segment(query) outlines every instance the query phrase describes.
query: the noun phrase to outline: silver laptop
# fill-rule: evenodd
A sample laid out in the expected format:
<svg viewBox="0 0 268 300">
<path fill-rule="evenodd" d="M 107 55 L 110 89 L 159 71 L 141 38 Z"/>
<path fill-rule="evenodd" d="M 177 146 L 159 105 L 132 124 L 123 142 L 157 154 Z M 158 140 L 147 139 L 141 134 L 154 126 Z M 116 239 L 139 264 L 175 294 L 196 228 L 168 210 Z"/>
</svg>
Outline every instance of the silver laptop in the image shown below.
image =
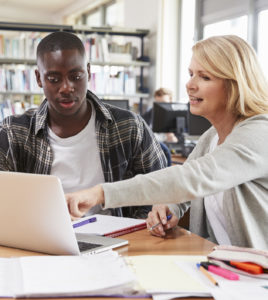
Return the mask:
<svg viewBox="0 0 268 300">
<path fill-rule="evenodd" d="M 127 240 L 93 235 L 75 235 L 64 194 L 60 180 L 56 176 L 31 174 L 14 172 L 2 172 L 0 174 L 0 245 L 18 248 L 50 254 L 63 255 L 75 255 L 95 253 L 129 244 Z"/>
</svg>

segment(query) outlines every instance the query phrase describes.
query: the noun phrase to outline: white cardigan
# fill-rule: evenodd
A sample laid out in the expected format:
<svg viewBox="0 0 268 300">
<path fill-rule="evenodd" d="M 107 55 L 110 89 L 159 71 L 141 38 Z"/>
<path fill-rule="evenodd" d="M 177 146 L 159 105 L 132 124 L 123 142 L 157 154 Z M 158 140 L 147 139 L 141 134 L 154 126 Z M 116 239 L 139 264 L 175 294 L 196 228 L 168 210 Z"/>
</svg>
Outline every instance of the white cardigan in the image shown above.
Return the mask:
<svg viewBox="0 0 268 300">
<path fill-rule="evenodd" d="M 105 196 L 105 208 L 135 205 L 181 203 L 193 200 L 191 204 L 190 231 L 215 241 L 215 237 L 205 214 L 203 197 L 219 192 L 224 190 L 224 202 L 223 211 L 227 225 L 227 232 L 233 245 L 263 249 L 268 250 L 268 115 L 257 115 L 239 123 L 228 136 L 223 144 L 219 145 L 212 153 L 208 153 L 210 143 L 216 132 L 213 127 L 203 134 L 194 150 L 186 162 L 182 165 L 174 166 L 144 175 L 138 175 L 134 178 L 115 183 L 109 183 L 103 184 Z M 180 218 L 188 204 L 171 206 L 172 211 Z"/>
</svg>

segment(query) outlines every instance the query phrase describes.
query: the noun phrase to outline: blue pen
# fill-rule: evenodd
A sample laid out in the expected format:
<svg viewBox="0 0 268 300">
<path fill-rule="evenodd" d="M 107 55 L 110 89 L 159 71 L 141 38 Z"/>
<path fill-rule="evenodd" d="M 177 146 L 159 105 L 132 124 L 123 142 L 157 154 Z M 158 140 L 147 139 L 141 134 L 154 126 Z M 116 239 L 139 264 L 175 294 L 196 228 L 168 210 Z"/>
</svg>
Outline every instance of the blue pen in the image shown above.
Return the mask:
<svg viewBox="0 0 268 300">
<path fill-rule="evenodd" d="M 92 217 L 92 218 L 87 219 L 77 223 L 73 224 L 73 228 L 76 228 L 84 225 L 89 223 L 96 222 L 97 220 L 97 218 L 96 217 Z"/>
<path fill-rule="evenodd" d="M 150 229 L 149 227 L 149 231 L 151 231 L 161 224 L 163 223 L 161 221 L 159 222 L 151 227 Z M 168 221 L 172 218 L 172 214 L 170 214 L 166 217 L 167 221 Z"/>
</svg>

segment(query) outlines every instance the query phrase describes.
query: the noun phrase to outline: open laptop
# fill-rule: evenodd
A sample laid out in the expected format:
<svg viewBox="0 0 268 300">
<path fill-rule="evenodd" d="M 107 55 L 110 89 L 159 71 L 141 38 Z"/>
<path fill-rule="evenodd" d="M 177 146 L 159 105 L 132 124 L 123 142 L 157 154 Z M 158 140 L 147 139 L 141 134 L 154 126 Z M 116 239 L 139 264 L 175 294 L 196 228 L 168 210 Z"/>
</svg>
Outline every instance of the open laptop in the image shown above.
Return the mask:
<svg viewBox="0 0 268 300">
<path fill-rule="evenodd" d="M 91 235 L 80 235 L 76 237 L 73 228 L 67 205 L 61 183 L 58 177 L 51 175 L 42 175 L 12 172 L 0 172 L 0 245 L 18 248 L 50 254 L 63 255 L 74 255 L 98 253 L 103 251 L 128 244 L 128 240 Z"/>
</svg>

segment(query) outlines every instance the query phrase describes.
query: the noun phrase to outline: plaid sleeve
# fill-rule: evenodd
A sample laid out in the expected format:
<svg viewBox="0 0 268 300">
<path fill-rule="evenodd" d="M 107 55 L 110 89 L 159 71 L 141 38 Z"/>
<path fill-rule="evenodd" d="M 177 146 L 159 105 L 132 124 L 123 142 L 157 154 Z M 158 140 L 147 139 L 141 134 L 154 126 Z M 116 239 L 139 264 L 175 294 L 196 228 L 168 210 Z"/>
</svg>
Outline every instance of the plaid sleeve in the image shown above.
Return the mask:
<svg viewBox="0 0 268 300">
<path fill-rule="evenodd" d="M 167 160 L 165 155 L 159 143 L 156 139 L 152 131 L 141 117 L 137 115 L 138 122 L 137 141 L 135 147 L 134 161 L 134 165 L 135 173 L 138 174 L 148 173 L 154 171 L 167 167 Z"/>
<path fill-rule="evenodd" d="M 138 129 L 136 133 L 136 143 L 134 152 L 133 167 L 135 174 L 143 174 L 158 170 L 167 167 L 167 160 L 165 155 L 159 143 L 156 139 L 152 131 L 141 117 L 137 115 L 137 119 Z M 128 217 L 144 219 L 147 218 L 148 213 L 151 211 L 152 206 L 134 206 L 132 207 L 122 207 L 123 216 Z"/>
</svg>

